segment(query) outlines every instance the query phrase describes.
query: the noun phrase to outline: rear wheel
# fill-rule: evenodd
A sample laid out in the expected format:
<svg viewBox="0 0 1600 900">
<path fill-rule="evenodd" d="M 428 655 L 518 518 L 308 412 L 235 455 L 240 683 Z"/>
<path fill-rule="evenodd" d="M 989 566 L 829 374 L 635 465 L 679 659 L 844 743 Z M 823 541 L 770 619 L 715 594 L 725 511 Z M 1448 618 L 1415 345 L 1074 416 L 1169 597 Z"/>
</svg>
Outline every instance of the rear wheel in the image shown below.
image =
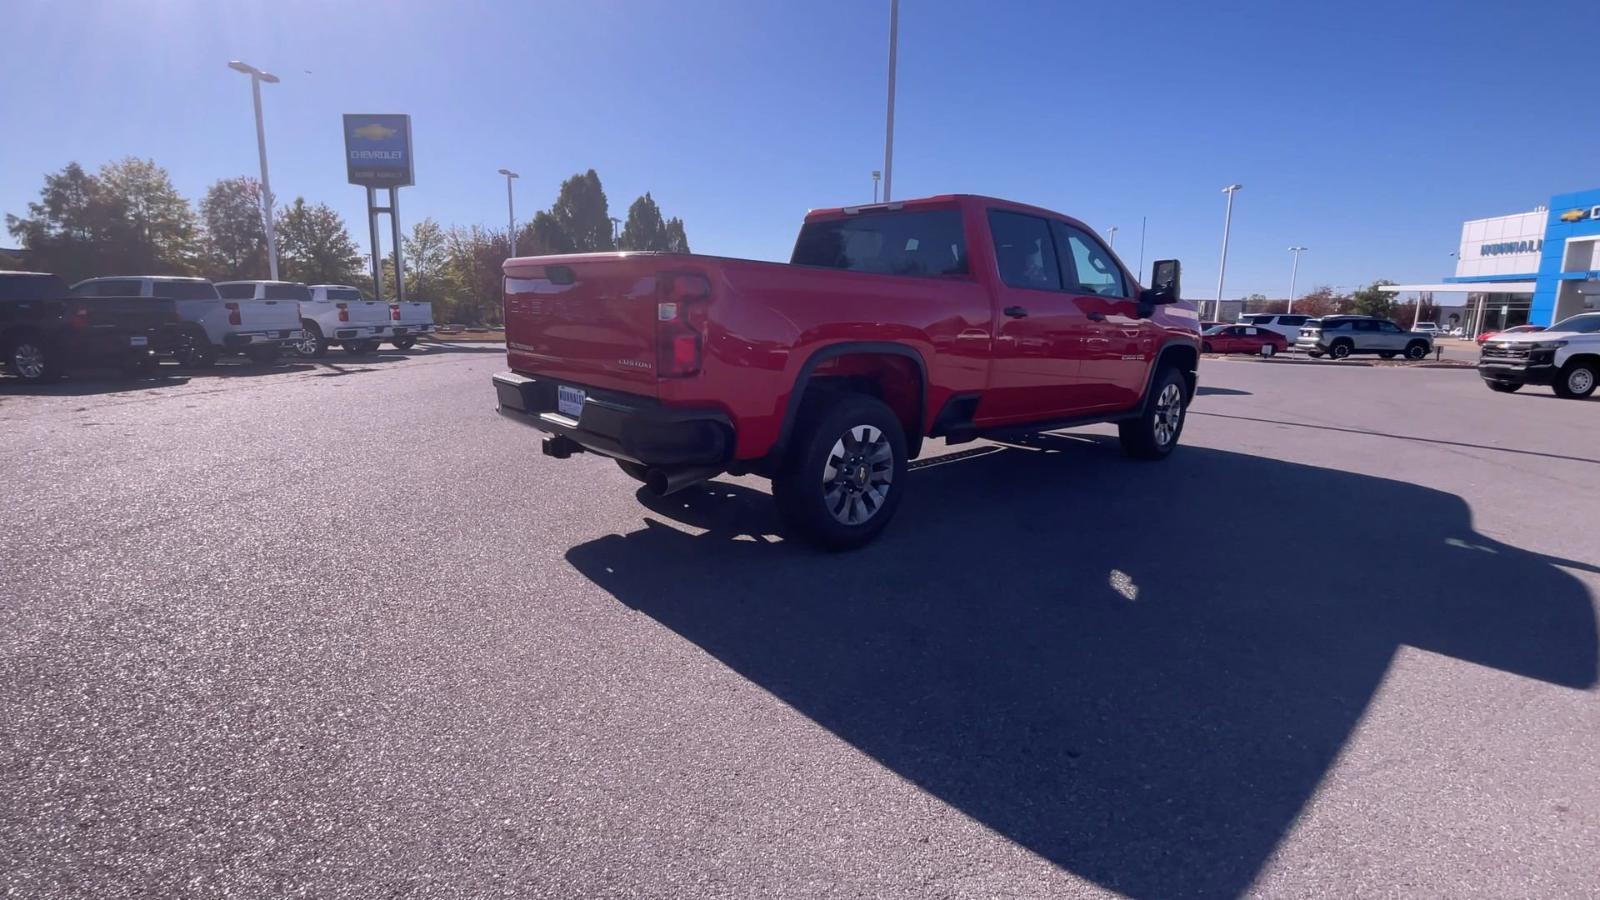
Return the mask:
<svg viewBox="0 0 1600 900">
<path fill-rule="evenodd" d="M 1513 393 L 1520 389 L 1521 384 L 1501 381 L 1487 381 L 1486 383 L 1492 391 L 1506 393 Z"/>
<path fill-rule="evenodd" d="M 618 459 L 616 462 L 621 471 L 633 479 L 642 483 L 647 482 L 648 467 L 638 463 Z"/>
<path fill-rule="evenodd" d="M 394 339 L 391 343 L 398 349 L 403 350 L 408 350 L 415 346 L 417 339 L 413 337 Z"/>
<path fill-rule="evenodd" d="M 202 369 L 214 366 L 218 358 L 216 351 L 209 343 L 204 342 L 200 339 L 191 339 L 178 348 L 174 354 L 174 358 L 178 365 L 183 368 Z"/>
<path fill-rule="evenodd" d="M 1350 356 L 1353 350 L 1353 346 L 1351 342 L 1347 340 L 1341 340 L 1334 343 L 1329 350 L 1329 355 L 1335 359 L 1344 359 Z"/>
<path fill-rule="evenodd" d="M 377 349 L 378 341 L 362 340 L 356 341 L 348 341 L 344 343 L 343 347 L 346 352 L 353 354 L 365 354 L 370 353 Z"/>
<path fill-rule="evenodd" d="M 1177 369 L 1168 367 L 1158 373 L 1142 411 L 1137 419 L 1119 423 L 1119 436 L 1124 452 L 1131 457 L 1144 460 L 1160 460 L 1169 455 L 1176 446 L 1183 427 L 1188 399 L 1184 378 Z"/>
<path fill-rule="evenodd" d="M 55 380 L 59 374 L 53 350 L 41 337 L 25 334 L 13 340 L 7 348 L 5 358 L 6 366 L 12 374 L 27 383 L 43 383 Z"/>
<path fill-rule="evenodd" d="M 792 535 L 834 551 L 858 548 L 872 541 L 891 521 L 899 505 L 907 470 L 906 442 L 900 423 L 891 409 L 877 399 L 861 394 L 834 395 L 826 405 L 815 404 L 806 409 L 785 459 L 773 480 L 773 495 L 782 519 Z"/>
<path fill-rule="evenodd" d="M 1585 362 L 1574 362 L 1568 364 L 1557 377 L 1553 387 L 1558 396 L 1568 399 L 1582 399 L 1592 394 L 1600 382 L 1600 368 L 1595 363 Z"/>
</svg>

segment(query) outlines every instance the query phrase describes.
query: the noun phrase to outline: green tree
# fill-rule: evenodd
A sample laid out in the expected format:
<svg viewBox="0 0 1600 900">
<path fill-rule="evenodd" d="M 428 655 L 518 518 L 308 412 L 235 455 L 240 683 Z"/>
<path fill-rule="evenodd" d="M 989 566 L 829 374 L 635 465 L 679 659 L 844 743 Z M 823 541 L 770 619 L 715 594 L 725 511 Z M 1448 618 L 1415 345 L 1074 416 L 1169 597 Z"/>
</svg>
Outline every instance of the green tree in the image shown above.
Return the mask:
<svg viewBox="0 0 1600 900">
<path fill-rule="evenodd" d="M 1390 318 L 1394 311 L 1395 294 L 1381 291 L 1380 287 L 1394 284 L 1394 282 L 1380 279 L 1354 292 L 1351 297 L 1353 310 L 1356 314 L 1381 318 Z"/>
<path fill-rule="evenodd" d="M 407 294 L 419 299 L 444 301 L 451 292 L 449 258 L 446 232 L 433 218 L 426 218 L 412 226 L 411 233 L 402 239 L 407 272 Z"/>
<path fill-rule="evenodd" d="M 243 176 L 216 181 L 199 204 L 205 231 L 207 261 L 204 267 L 208 275 L 217 280 L 266 278 L 268 273 L 266 236 L 263 223 L 260 183 L 253 178 Z"/>
<path fill-rule="evenodd" d="M 359 250 L 339 214 L 324 204 L 308 205 L 303 197 L 298 198 L 278 215 L 277 235 L 281 257 L 281 269 L 284 279 L 308 283 L 352 284 L 359 279 L 364 256 Z"/>
<path fill-rule="evenodd" d="M 188 202 L 178 193 L 165 169 L 148 160 L 129 157 L 102 167 L 98 177 L 103 192 L 121 215 L 113 221 L 110 247 L 102 247 L 100 253 L 114 273 L 137 274 L 186 274 L 197 270 L 203 261 L 197 219 Z"/>
<path fill-rule="evenodd" d="M 46 174 L 38 202 L 30 202 L 27 218 L 7 214 L 7 229 L 27 252 L 30 264 L 38 269 L 57 273 L 70 282 L 106 272 L 102 265 L 101 250 L 111 242 L 115 221 L 121 214 L 105 193 L 98 179 L 73 161 L 56 174 Z"/>
<path fill-rule="evenodd" d="M 453 292 L 449 305 L 449 317 L 454 321 L 470 324 L 501 320 L 502 267 L 509 254 L 509 242 L 505 232 L 473 226 L 467 228 L 454 227 L 446 233 L 447 268 Z"/>
<path fill-rule="evenodd" d="M 662 251 L 667 249 L 667 227 L 659 208 L 648 191 L 631 204 L 620 236 L 619 249 L 643 251 Z"/>
<path fill-rule="evenodd" d="M 593 168 L 574 176 L 563 181 L 557 199 L 549 212 L 555 223 L 571 242 L 573 252 L 603 251 L 614 249 L 608 203 L 599 178 Z"/>
<path fill-rule="evenodd" d="M 666 245 L 664 249 L 669 252 L 687 254 L 691 252 L 685 231 L 683 221 L 678 216 L 667 220 L 665 227 L 666 235 Z"/>
<path fill-rule="evenodd" d="M 560 254 L 576 252 L 577 248 L 575 242 L 552 213 L 548 211 L 539 211 L 518 233 L 518 254 L 527 256 Z"/>
</svg>

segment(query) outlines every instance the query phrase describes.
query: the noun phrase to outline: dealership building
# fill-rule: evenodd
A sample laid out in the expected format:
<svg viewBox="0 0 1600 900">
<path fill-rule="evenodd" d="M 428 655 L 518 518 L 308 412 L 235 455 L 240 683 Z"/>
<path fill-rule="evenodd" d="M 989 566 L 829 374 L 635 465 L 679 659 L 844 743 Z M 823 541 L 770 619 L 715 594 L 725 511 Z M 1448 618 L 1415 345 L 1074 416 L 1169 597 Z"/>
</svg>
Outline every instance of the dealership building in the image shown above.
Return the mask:
<svg viewBox="0 0 1600 900">
<path fill-rule="evenodd" d="M 1553 196 L 1548 204 L 1525 212 L 1463 222 L 1454 276 L 1437 283 L 1396 285 L 1384 289 L 1393 292 L 1466 293 L 1466 303 L 1456 307 L 1440 302 L 1440 325 L 1447 329 L 1457 324 L 1472 334 L 1526 323 L 1545 326 L 1580 312 L 1600 310 L 1600 189 Z"/>
</svg>

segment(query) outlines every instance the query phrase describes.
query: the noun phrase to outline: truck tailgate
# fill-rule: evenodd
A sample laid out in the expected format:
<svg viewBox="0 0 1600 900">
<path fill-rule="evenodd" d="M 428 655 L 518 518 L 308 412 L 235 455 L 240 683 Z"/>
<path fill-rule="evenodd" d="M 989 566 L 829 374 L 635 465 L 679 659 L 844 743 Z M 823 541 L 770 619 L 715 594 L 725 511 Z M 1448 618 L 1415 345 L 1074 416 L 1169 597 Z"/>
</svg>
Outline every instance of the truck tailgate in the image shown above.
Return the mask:
<svg viewBox="0 0 1600 900">
<path fill-rule="evenodd" d="M 515 370 L 646 396 L 657 396 L 656 362 L 657 272 L 687 258 L 634 254 L 589 254 L 572 256 L 514 259 L 505 262 L 505 321 L 509 362 Z"/>
<path fill-rule="evenodd" d="M 389 326 L 391 322 L 389 304 L 374 300 L 351 301 L 338 301 L 338 306 L 343 307 L 348 314 L 348 323 L 352 325 L 365 326 Z"/>
<path fill-rule="evenodd" d="M 264 300 L 249 300 L 227 301 L 230 305 L 236 303 L 239 308 L 241 324 L 233 328 L 236 332 L 254 332 L 268 330 L 296 329 L 300 327 L 300 313 L 297 301 L 266 299 Z"/>
<path fill-rule="evenodd" d="M 403 302 L 390 302 L 390 309 L 398 312 L 398 317 L 394 319 L 393 324 L 407 326 L 433 324 L 433 318 L 431 302 L 421 301 L 407 301 Z"/>
</svg>

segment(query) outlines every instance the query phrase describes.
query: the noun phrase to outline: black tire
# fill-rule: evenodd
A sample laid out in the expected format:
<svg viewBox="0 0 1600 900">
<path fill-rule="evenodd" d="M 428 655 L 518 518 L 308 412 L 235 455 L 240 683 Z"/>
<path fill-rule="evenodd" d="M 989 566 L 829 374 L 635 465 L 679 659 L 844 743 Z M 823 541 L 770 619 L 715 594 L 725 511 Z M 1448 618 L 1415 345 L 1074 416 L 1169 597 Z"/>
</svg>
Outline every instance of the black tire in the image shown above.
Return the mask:
<svg viewBox="0 0 1600 900">
<path fill-rule="evenodd" d="M 1396 351 L 1380 351 L 1378 355 L 1384 359 L 1393 359 L 1398 355 Z"/>
<path fill-rule="evenodd" d="M 10 340 L 5 349 L 5 367 L 12 375 L 29 384 L 39 384 L 51 382 L 59 378 L 61 374 L 53 346 L 36 334 L 23 333 Z"/>
<path fill-rule="evenodd" d="M 391 341 L 392 345 L 398 349 L 403 351 L 408 350 L 416 345 L 417 339 L 413 337 L 406 337 Z"/>
<path fill-rule="evenodd" d="M 1166 367 L 1157 373 L 1138 418 L 1120 423 L 1118 427 L 1121 444 L 1125 454 L 1133 458 L 1143 460 L 1158 460 L 1166 458 L 1177 445 L 1186 417 L 1186 410 L 1189 399 L 1187 386 L 1182 374 L 1176 368 Z"/>
<path fill-rule="evenodd" d="M 1492 391 L 1504 393 L 1513 393 L 1519 390 L 1523 386 L 1519 383 L 1515 383 L 1500 381 L 1486 381 L 1486 383 Z"/>
<path fill-rule="evenodd" d="M 858 548 L 874 540 L 893 518 L 906 487 L 907 451 L 902 426 L 892 410 L 878 399 L 862 394 L 833 394 L 805 405 L 786 456 L 773 478 L 772 493 L 788 534 L 833 552 Z M 829 469 L 836 471 L 833 480 L 826 477 Z"/>
<path fill-rule="evenodd" d="M 277 344 L 252 346 L 245 349 L 245 355 L 254 363 L 258 365 L 272 365 L 278 360 L 281 350 Z"/>
<path fill-rule="evenodd" d="M 1306 351 L 1309 357 L 1319 359 L 1323 357 L 1324 353 L 1321 351 Z"/>
<path fill-rule="evenodd" d="M 343 349 L 348 353 L 359 355 L 363 355 L 375 351 L 378 347 L 379 342 L 368 340 L 358 340 L 356 341 L 348 341 L 343 344 Z"/>
<path fill-rule="evenodd" d="M 302 325 L 308 337 L 295 347 L 298 353 L 302 358 L 321 358 L 325 356 L 329 345 L 327 341 L 322 335 L 316 323 L 310 320 L 303 320 Z"/>
<path fill-rule="evenodd" d="M 1557 396 L 1566 399 L 1583 399 L 1593 394 L 1600 382 L 1600 365 L 1586 361 L 1573 361 L 1563 368 L 1552 385 Z"/>
<path fill-rule="evenodd" d="M 1210 353 L 1214 352 L 1209 342 L 1203 342 L 1201 349 L 1203 353 Z"/>
<path fill-rule="evenodd" d="M 622 472 L 637 481 L 645 483 L 647 480 L 648 467 L 641 464 L 619 459 L 615 461 Z"/>
<path fill-rule="evenodd" d="M 1409 360 L 1418 361 L 1425 359 L 1429 350 L 1429 345 L 1423 341 L 1413 341 L 1405 348 L 1405 355 Z"/>
<path fill-rule="evenodd" d="M 1353 351 L 1353 344 L 1347 340 L 1340 340 L 1333 343 L 1329 349 L 1329 355 L 1334 359 L 1344 359 L 1349 357 Z"/>
<path fill-rule="evenodd" d="M 202 343 L 192 340 L 185 343 L 174 352 L 174 359 L 180 367 L 188 369 L 206 369 L 214 366 L 219 358 L 215 349 L 208 343 Z"/>
</svg>

